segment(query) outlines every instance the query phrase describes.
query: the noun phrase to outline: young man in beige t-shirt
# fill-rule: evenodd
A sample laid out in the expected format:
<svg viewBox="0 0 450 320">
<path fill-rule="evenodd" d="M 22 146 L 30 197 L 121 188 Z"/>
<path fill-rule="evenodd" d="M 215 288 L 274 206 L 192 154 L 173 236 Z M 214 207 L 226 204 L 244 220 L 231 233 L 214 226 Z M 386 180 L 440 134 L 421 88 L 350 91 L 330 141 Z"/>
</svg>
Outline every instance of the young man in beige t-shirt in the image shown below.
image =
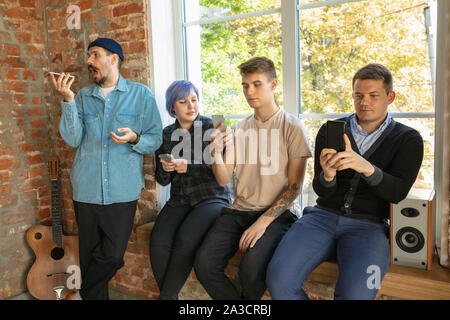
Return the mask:
<svg viewBox="0 0 450 320">
<path fill-rule="evenodd" d="M 230 208 L 224 208 L 221 215 L 210 230 L 197 253 L 194 266 L 198 279 L 213 299 L 260 299 L 266 289 L 265 280 L 266 268 L 278 243 L 299 214 L 297 199 L 302 190 L 307 159 L 311 154 L 302 121 L 280 109 L 275 103 L 274 92 L 277 85 L 276 72 L 272 61 L 262 57 L 255 57 L 239 66 L 242 77 L 243 91 L 247 101 L 254 110 L 253 114 L 235 124 L 232 129 L 221 133 L 222 123 L 212 135 L 212 169 L 219 184 L 224 185 L 229 183 L 235 169 L 236 185 L 235 200 Z M 224 272 L 229 260 L 238 249 L 245 251 L 240 265 L 239 276 L 242 292 L 239 292 Z"/>
</svg>

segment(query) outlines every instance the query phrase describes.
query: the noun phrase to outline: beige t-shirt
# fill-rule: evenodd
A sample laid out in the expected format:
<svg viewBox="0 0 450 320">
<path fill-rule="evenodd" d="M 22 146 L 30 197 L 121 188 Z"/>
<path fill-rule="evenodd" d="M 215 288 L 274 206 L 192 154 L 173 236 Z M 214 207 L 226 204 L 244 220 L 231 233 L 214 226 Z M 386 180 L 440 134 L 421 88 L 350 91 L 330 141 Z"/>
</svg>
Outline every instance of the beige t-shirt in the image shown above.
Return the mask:
<svg viewBox="0 0 450 320">
<path fill-rule="evenodd" d="M 311 157 L 310 147 L 306 135 L 306 130 L 301 120 L 281 109 L 264 123 L 255 119 L 254 115 L 249 116 L 233 125 L 234 140 L 236 188 L 234 201 L 231 208 L 243 211 L 262 211 L 268 209 L 288 187 L 287 167 L 289 159 Z M 300 214 L 298 199 L 288 208 L 296 215 Z"/>
</svg>

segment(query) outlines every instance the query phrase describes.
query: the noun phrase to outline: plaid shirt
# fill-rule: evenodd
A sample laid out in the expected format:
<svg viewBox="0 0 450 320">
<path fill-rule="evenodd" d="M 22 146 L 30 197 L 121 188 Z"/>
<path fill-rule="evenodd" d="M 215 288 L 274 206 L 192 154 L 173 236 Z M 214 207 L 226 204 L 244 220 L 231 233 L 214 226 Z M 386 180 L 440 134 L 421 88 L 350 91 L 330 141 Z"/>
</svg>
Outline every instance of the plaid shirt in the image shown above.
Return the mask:
<svg viewBox="0 0 450 320">
<path fill-rule="evenodd" d="M 208 151 L 204 152 L 205 148 L 210 144 L 210 136 L 211 132 L 207 132 L 208 129 L 213 129 L 213 124 L 212 120 L 199 114 L 195 120 L 193 125 L 188 131 L 180 127 L 178 120 L 175 123 L 164 128 L 163 133 L 163 142 L 159 149 L 155 152 L 156 166 L 156 179 L 158 183 L 164 186 L 171 183 L 171 187 L 170 198 L 168 202 L 169 206 L 176 206 L 188 204 L 194 206 L 201 202 L 208 200 L 208 202 L 219 201 L 223 201 L 229 204 L 231 203 L 231 196 L 228 186 L 223 187 L 218 184 L 212 171 L 211 165 L 205 163 L 203 157 L 210 157 Z M 164 171 L 158 155 L 167 153 L 172 154 L 176 158 L 182 158 L 188 160 L 187 170 L 186 173 L 168 172 Z M 190 155 L 183 156 L 183 151 L 180 147 L 183 142 L 190 146 Z M 198 145 L 196 151 L 194 145 Z M 206 161 L 208 163 L 212 161 Z"/>
</svg>

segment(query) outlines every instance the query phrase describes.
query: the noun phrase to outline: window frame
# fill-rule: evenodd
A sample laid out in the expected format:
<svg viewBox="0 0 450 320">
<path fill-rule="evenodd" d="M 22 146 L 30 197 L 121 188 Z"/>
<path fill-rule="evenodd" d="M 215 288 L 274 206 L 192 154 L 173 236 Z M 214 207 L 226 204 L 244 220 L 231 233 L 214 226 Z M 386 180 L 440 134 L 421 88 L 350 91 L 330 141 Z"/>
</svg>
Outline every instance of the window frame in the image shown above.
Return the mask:
<svg viewBox="0 0 450 320">
<path fill-rule="evenodd" d="M 168 34 L 164 37 L 172 37 L 174 41 L 172 49 L 174 53 L 171 62 L 175 69 L 174 75 L 176 79 L 190 79 L 189 68 L 189 56 L 186 43 L 186 28 L 204 23 L 218 22 L 281 12 L 282 30 L 283 96 L 284 102 L 284 109 L 302 119 L 317 119 L 343 116 L 346 114 L 303 114 L 301 106 L 300 49 L 299 28 L 299 11 L 324 6 L 364 1 L 366 0 L 327 0 L 301 5 L 298 0 L 281 0 L 281 8 L 260 11 L 243 14 L 222 17 L 217 19 L 199 20 L 185 22 L 185 15 L 184 0 L 150 0 L 150 7 L 155 3 L 164 3 L 172 8 L 171 15 L 159 15 L 164 17 L 164 22 L 173 24 L 173 33 Z M 390 113 L 395 118 L 435 118 L 434 174 L 434 186 L 436 194 L 436 244 L 440 248 L 441 220 L 441 212 L 445 208 L 448 197 L 444 181 L 449 178 L 443 173 L 443 169 L 448 167 L 448 161 L 445 157 L 444 147 L 445 115 L 446 102 L 444 98 L 446 90 L 445 86 L 446 56 L 444 47 L 446 34 L 444 27 L 446 19 L 447 0 L 437 0 L 437 5 L 436 64 L 435 79 L 432 80 L 435 89 L 434 112 L 412 113 Z M 152 88 L 159 92 L 162 88 L 153 88 L 154 84 L 159 82 L 158 77 L 153 77 L 153 70 L 161 61 L 152 57 Z M 151 17 L 151 29 L 153 42 L 152 51 L 158 50 L 152 35 L 161 27 Z M 229 118 L 241 118 L 246 115 L 230 115 Z M 163 97 L 159 102 L 161 112 L 165 112 L 161 106 L 164 101 Z"/>
</svg>

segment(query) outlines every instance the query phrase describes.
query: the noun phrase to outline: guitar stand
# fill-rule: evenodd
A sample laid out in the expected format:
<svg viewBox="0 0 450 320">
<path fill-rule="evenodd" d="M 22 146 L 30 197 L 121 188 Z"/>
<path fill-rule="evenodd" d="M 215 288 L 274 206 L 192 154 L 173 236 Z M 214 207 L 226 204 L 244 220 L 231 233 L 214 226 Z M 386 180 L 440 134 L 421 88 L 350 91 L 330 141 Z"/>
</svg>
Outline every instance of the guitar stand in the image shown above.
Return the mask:
<svg viewBox="0 0 450 320">
<path fill-rule="evenodd" d="M 65 287 L 60 285 L 61 286 L 54 286 L 53 289 L 55 292 L 57 301 L 58 300 L 62 300 L 61 294 Z"/>
</svg>

